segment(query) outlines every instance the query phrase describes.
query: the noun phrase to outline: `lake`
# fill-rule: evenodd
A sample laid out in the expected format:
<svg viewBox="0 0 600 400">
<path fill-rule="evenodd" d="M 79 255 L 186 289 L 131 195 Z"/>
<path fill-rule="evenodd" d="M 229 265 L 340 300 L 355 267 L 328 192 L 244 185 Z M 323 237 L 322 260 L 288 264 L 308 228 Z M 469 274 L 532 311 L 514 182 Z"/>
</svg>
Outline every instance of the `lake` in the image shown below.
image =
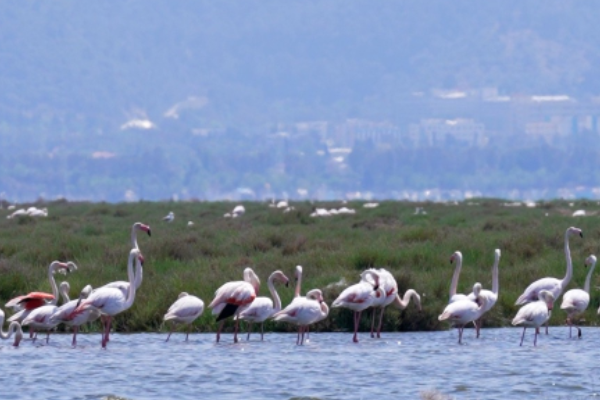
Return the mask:
<svg viewBox="0 0 600 400">
<path fill-rule="evenodd" d="M 71 335 L 53 334 L 47 346 L 44 340 L 24 340 L 19 348 L 14 348 L 5 341 L 0 343 L 0 359 L 3 373 L 0 378 L 0 399 L 132 399 L 419 399 L 422 392 L 435 391 L 455 399 L 584 399 L 597 397 L 600 390 L 594 368 L 600 357 L 600 328 L 584 327 L 582 339 L 569 339 L 567 327 L 550 327 L 550 335 L 540 335 L 537 347 L 533 347 L 533 330 L 528 328 L 523 347 L 519 347 L 521 328 L 483 329 L 481 339 L 475 339 L 474 330 L 466 328 L 462 345 L 457 345 L 457 331 L 382 333 L 382 339 L 371 339 L 364 331 L 359 337 L 360 343 L 352 344 L 351 333 L 312 333 L 308 344 L 295 346 L 296 334 L 267 333 L 262 343 L 258 334 L 248 342 L 232 344 L 232 334 L 223 334 L 220 344 L 215 344 L 215 334 L 191 334 L 189 342 L 184 342 L 185 334 L 175 332 L 168 343 L 164 342 L 167 334 L 112 334 L 107 350 L 100 349 L 100 334 L 80 334 L 77 348 L 70 347 Z"/>
</svg>

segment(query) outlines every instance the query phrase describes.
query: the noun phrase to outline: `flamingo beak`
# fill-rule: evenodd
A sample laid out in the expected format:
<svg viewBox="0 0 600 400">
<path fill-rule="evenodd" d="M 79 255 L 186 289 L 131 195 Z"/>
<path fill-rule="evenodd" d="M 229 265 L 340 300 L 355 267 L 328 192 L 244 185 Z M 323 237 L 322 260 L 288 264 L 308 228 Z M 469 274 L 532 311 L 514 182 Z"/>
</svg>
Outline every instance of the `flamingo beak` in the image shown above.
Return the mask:
<svg viewBox="0 0 600 400">
<path fill-rule="evenodd" d="M 580 232 L 580 237 L 583 238 L 583 234 L 584 233 Z"/>
<path fill-rule="evenodd" d="M 148 226 L 147 232 L 148 236 L 151 236 L 151 230 Z"/>
<path fill-rule="evenodd" d="M 289 281 L 286 281 L 285 284 L 286 287 L 289 287 Z"/>
</svg>

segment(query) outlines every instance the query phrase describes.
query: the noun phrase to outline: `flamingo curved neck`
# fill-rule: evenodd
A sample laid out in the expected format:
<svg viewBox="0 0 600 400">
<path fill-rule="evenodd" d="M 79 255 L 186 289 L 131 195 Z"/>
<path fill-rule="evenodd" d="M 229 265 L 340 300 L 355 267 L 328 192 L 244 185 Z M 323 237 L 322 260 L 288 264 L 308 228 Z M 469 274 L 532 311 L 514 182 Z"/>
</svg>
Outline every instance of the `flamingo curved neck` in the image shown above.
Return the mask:
<svg viewBox="0 0 600 400">
<path fill-rule="evenodd" d="M 457 256 L 456 265 L 454 273 L 452 279 L 450 289 L 450 300 L 456 294 L 459 277 L 461 271 L 462 265 L 462 256 Z"/>
<path fill-rule="evenodd" d="M 301 289 L 302 271 L 300 270 L 298 270 L 297 279 L 295 290 L 294 297 L 299 297 L 300 295 Z"/>
<path fill-rule="evenodd" d="M 415 297 L 415 301 L 416 300 L 418 295 L 416 291 L 412 289 L 408 289 L 405 293 L 402 299 L 399 295 L 400 294 L 396 294 L 395 304 L 401 309 L 403 309 L 407 308 L 410 302 L 411 297 Z"/>
<path fill-rule="evenodd" d="M 280 298 L 274 286 L 273 280 L 274 276 L 275 275 L 271 275 L 268 280 L 268 288 L 270 292 L 273 299 L 274 305 L 274 310 L 276 311 L 280 311 L 282 307 Z"/>
<path fill-rule="evenodd" d="M 56 305 L 58 302 L 59 292 L 58 294 L 58 289 L 54 276 L 55 265 L 57 264 L 52 263 L 49 268 L 48 271 L 48 278 L 50 282 L 54 299 L 51 300 L 48 304 L 52 305 Z"/>
<path fill-rule="evenodd" d="M 584 291 L 588 293 L 589 294 L 590 293 L 590 289 L 591 277 L 596 264 L 596 262 L 593 262 L 587 275 L 586 278 L 584 286 Z"/>
<path fill-rule="evenodd" d="M 1 326 L 0 327 L 0 339 L 5 340 L 9 339 L 20 327 L 20 324 L 15 321 L 10 324 L 8 329 L 7 332 L 2 331 Z"/>
<path fill-rule="evenodd" d="M 567 264 L 567 268 L 565 278 L 561 281 L 561 285 L 563 289 L 567 286 L 570 281 L 572 277 L 572 262 L 569 244 L 569 237 L 570 235 L 568 229 L 565 235 L 565 239 L 564 250 Z"/>
<path fill-rule="evenodd" d="M 126 300 L 124 307 L 127 308 L 131 307 L 134 301 L 136 292 L 135 279 L 135 275 L 138 274 L 141 268 L 141 263 L 137 257 L 137 254 L 132 252 L 129 257 L 128 264 L 128 276 L 130 284 L 128 290 Z M 136 261 L 136 270 L 134 275 L 133 267 L 134 257 Z"/>
<path fill-rule="evenodd" d="M 139 248 L 137 240 L 137 224 L 132 225 L 131 233 L 131 237 L 132 247 L 136 249 L 140 249 Z M 143 276 L 143 269 L 139 269 L 139 274 L 136 270 L 135 277 L 135 282 L 136 288 L 137 290 L 140 286 L 142 282 Z"/>
</svg>

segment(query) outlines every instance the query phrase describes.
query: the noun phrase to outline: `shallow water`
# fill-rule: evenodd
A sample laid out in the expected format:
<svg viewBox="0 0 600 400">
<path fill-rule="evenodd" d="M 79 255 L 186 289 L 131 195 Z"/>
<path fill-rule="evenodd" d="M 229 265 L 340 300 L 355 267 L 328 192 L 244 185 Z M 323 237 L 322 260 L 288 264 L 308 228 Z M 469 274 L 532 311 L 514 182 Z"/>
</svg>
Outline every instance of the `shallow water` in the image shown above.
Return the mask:
<svg viewBox="0 0 600 400">
<path fill-rule="evenodd" d="M 533 347 L 533 330 L 528 329 L 523 347 L 519 347 L 521 328 L 483 329 L 481 339 L 475 339 L 473 330 L 465 330 L 463 345 L 457 345 L 457 330 L 438 332 L 384 333 L 382 339 L 372 339 L 362 332 L 359 344 L 352 344 L 350 333 L 312 333 L 308 344 L 295 346 L 296 334 L 266 334 L 264 343 L 255 335 L 250 342 L 232 343 L 232 335 L 224 334 L 219 345 L 214 342 L 215 334 L 192 334 L 189 342 L 184 342 L 185 335 L 176 333 L 165 343 L 166 334 L 113 334 L 107 350 L 100 349 L 99 334 L 80 335 L 76 349 L 70 346 L 71 335 L 54 334 L 46 346 L 44 339 L 35 343 L 25 339 L 17 349 L 4 342 L 0 343 L 0 358 L 3 372 L 0 376 L 0 398 L 5 399 L 169 399 L 418 399 L 421 392 L 435 390 L 456 399 L 536 399 L 547 398 L 576 400 L 597 397 L 600 387 L 594 368 L 600 358 L 600 328 L 583 328 L 583 339 L 569 339 L 567 327 L 550 327 L 550 335 L 540 335 L 537 347 Z"/>
</svg>

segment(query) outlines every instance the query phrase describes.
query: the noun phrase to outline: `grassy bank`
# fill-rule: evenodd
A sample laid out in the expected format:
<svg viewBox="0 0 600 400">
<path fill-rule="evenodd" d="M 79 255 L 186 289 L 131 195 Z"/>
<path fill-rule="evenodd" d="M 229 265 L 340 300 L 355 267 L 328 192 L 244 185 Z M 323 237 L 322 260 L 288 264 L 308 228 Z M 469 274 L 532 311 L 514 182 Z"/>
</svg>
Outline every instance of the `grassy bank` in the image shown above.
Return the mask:
<svg viewBox="0 0 600 400">
<path fill-rule="evenodd" d="M 323 288 L 327 304 L 331 303 L 343 288 L 334 284 L 344 278 L 347 283 L 357 283 L 359 272 L 370 267 L 385 267 L 396 276 L 401 293 L 412 287 L 422 295 L 423 312 L 418 313 L 412 305 L 403 311 L 386 309 L 384 330 L 431 330 L 448 329 L 436 319 L 447 303 L 449 286 L 454 267 L 448 260 L 456 249 L 463 253 L 464 261 L 458 289 L 459 293 L 470 292 L 474 282 L 480 281 L 485 288 L 491 288 L 491 269 L 494 249 L 501 248 L 499 301 L 486 317 L 485 326 L 507 326 L 517 311 L 514 301 L 530 282 L 545 276 L 562 278 L 565 274 L 564 232 L 570 225 L 583 229 L 584 238 L 573 237 L 570 241 L 575 273 L 568 288 L 583 287 L 586 273 L 583 262 L 590 253 L 599 255 L 600 227 L 598 216 L 574 218 L 570 215 L 579 207 L 591 212 L 600 210 L 596 202 L 578 201 L 572 206 L 562 201 L 540 203 L 534 208 L 505 206 L 504 201 L 481 199 L 454 205 L 429 203 L 383 202 L 377 208 L 367 209 L 357 202 L 344 205 L 357 210 L 356 214 L 317 218 L 309 217 L 313 206 L 308 203 L 295 203 L 295 210 L 286 214 L 263 203 L 244 203 L 247 213 L 238 219 L 223 218 L 223 214 L 232 210 L 235 204 L 225 202 L 211 203 L 149 203 L 118 204 L 57 202 L 44 204 L 49 210 L 48 218 L 35 219 L 28 217 L 6 219 L 7 209 L 0 210 L 0 301 L 2 305 L 12 297 L 32 291 L 50 291 L 46 268 L 54 259 L 75 261 L 79 269 L 67 277 L 72 289 L 71 296 L 76 296 L 84 285 L 100 286 L 110 281 L 127 279 L 126 270 L 131 225 L 138 220 L 152 226 L 152 237 L 139 234 L 138 242 L 145 258 L 144 279 L 132 308 L 115 319 L 118 331 L 155 331 L 160 329 L 163 314 L 182 290 L 197 295 L 208 305 L 218 287 L 228 281 L 241 279 L 243 267 L 252 266 L 262 280 L 261 295 L 268 295 L 266 279 L 273 270 L 280 269 L 292 279 L 295 265 L 304 266 L 303 293 L 312 288 Z M 350 330 L 352 318 L 349 309 L 333 309 L 326 320 L 315 326 L 315 330 Z M 600 318 L 596 314 L 600 299 L 596 288 L 597 274 L 592 279 L 592 301 L 582 324 L 596 325 Z M 213 331 L 217 327 L 208 309 L 194 324 L 195 331 Z M 293 288 L 277 287 L 285 307 L 293 295 Z M 551 324 L 563 324 L 566 315 L 558 309 L 552 315 Z M 288 324 L 268 322 L 266 329 L 293 330 Z M 171 224 L 161 220 L 171 210 L 177 216 Z M 339 201 L 317 205 L 328 208 L 341 208 Z M 427 215 L 415 215 L 416 206 L 423 206 Z M 369 325 L 366 315 L 362 321 L 364 330 Z M 65 277 L 57 275 L 57 283 Z"/>
</svg>

